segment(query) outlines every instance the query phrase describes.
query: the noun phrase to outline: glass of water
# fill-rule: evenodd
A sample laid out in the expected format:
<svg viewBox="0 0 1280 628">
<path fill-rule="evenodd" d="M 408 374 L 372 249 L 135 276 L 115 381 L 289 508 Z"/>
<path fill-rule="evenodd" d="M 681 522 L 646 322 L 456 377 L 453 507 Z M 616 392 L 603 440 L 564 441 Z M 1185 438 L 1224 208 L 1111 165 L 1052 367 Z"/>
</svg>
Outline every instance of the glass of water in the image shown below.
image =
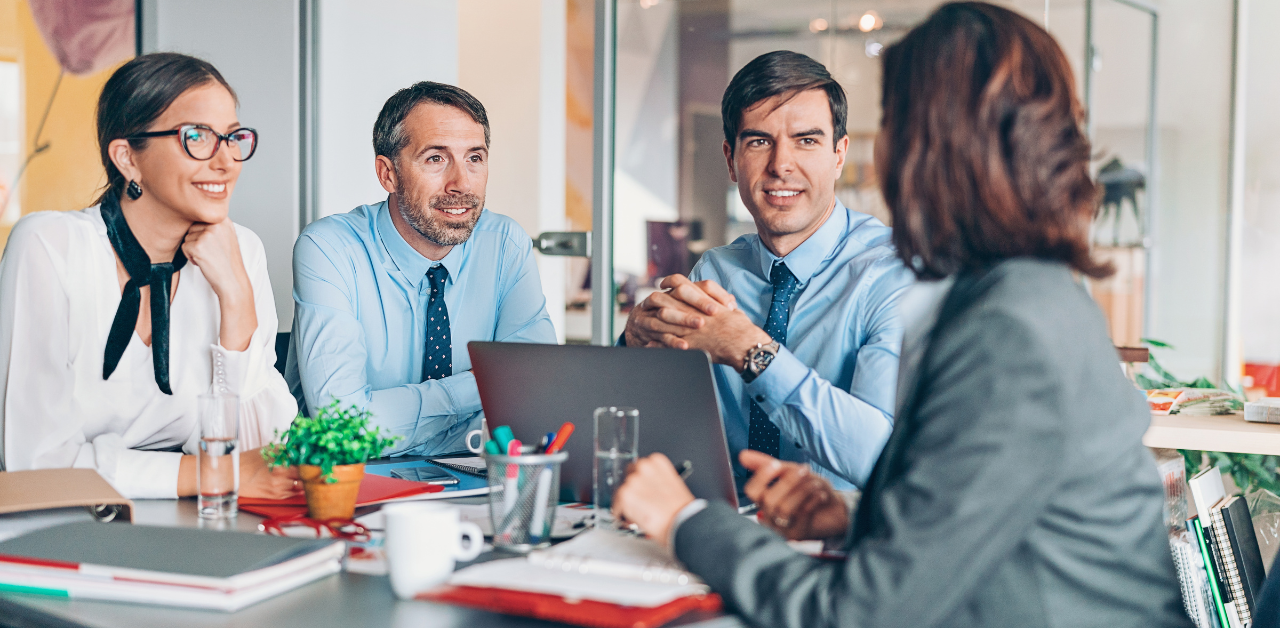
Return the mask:
<svg viewBox="0 0 1280 628">
<path fill-rule="evenodd" d="M 611 511 L 614 493 L 624 480 L 629 466 L 637 457 L 639 412 L 636 408 L 616 407 L 600 407 L 594 411 L 595 451 L 593 470 L 593 497 L 595 512 L 595 525 L 599 527 L 618 527 Z"/>
<path fill-rule="evenodd" d="M 198 400 L 198 413 L 200 442 L 197 451 L 197 501 L 199 517 L 209 519 L 222 519 L 237 515 L 238 455 L 239 400 L 237 394 L 213 393 L 200 396 Z"/>
</svg>

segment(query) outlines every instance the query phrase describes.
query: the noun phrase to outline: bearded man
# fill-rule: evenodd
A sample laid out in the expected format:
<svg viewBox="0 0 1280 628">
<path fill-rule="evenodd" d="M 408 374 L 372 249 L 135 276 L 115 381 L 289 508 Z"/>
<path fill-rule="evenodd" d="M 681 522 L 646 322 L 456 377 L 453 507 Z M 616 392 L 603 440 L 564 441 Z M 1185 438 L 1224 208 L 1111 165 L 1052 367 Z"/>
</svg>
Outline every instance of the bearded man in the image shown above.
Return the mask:
<svg viewBox="0 0 1280 628">
<path fill-rule="evenodd" d="M 490 130 L 484 106 L 462 88 L 423 81 L 394 94 L 383 106 L 373 130 L 376 173 L 388 200 L 317 220 L 304 230 L 294 247 L 294 297 L 296 309 L 285 377 L 305 414 L 336 399 L 372 411 L 374 424 L 405 438 L 384 454 L 432 455 L 463 450 L 466 432 L 479 427 L 481 405 L 466 346 L 470 340 L 556 343 L 532 251 L 532 240 L 513 219 L 484 209 Z"/>
</svg>

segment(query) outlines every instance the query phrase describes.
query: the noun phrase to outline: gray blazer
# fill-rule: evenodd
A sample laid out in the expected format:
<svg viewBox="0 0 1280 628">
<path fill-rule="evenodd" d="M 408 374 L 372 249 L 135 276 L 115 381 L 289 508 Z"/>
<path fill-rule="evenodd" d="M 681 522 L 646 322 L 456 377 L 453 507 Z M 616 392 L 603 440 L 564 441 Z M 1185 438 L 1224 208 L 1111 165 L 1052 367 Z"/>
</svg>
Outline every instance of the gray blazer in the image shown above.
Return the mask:
<svg viewBox="0 0 1280 628">
<path fill-rule="evenodd" d="M 796 554 L 778 535 L 741 517 L 726 504 L 712 504 L 676 529 L 675 545 L 677 557 L 723 596 L 728 606 L 757 626 L 1051 627 L 1188 627 L 1162 518 L 1163 491 L 1152 457 L 1140 441 L 1150 419 L 1143 396 L 1124 378 L 1100 311 L 1062 264 L 1016 258 L 986 271 L 960 275 L 943 305 L 915 380 L 857 509 L 847 560 L 831 562 Z"/>
</svg>

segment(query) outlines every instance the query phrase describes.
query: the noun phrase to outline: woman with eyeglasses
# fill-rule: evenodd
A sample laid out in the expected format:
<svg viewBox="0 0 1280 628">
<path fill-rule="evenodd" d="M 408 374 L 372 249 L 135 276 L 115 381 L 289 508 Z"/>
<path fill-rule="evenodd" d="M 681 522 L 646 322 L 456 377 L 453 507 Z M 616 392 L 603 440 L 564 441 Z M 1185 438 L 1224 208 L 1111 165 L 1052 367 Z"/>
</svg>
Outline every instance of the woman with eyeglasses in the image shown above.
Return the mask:
<svg viewBox="0 0 1280 628">
<path fill-rule="evenodd" d="M 0 264 L 0 432 L 4 436 L 0 466 L 9 471 L 65 467 L 94 468 L 128 498 L 163 498 L 196 494 L 197 397 L 207 392 L 234 393 L 240 398 L 240 495 L 279 498 L 295 495 L 299 485 L 290 470 L 268 470 L 257 450 L 293 420 L 297 405 L 273 364 L 277 320 L 263 245 L 256 235 L 228 219 L 229 201 L 243 165 L 256 151 L 257 133 L 238 122 L 236 95 L 218 71 L 207 62 L 177 53 L 142 55 L 119 68 L 106 83 L 97 106 L 98 141 L 108 183 L 97 204 L 83 211 L 34 213 L 15 225 Z"/>
</svg>

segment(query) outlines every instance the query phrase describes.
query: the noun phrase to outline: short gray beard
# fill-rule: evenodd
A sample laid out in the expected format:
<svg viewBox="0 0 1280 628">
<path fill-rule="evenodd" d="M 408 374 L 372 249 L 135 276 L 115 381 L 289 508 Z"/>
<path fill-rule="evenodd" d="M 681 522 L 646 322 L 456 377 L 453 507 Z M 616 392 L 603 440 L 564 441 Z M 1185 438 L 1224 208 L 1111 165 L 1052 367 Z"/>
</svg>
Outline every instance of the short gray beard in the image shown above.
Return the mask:
<svg viewBox="0 0 1280 628">
<path fill-rule="evenodd" d="M 403 188 L 397 191 L 397 205 L 402 218 L 416 231 L 426 239 L 439 246 L 453 246 L 467 242 L 479 219 L 483 205 L 483 199 L 472 194 L 435 196 L 425 201 L 409 190 Z M 463 223 L 452 223 L 442 218 L 433 210 L 439 207 L 465 205 L 472 209 Z"/>
</svg>

